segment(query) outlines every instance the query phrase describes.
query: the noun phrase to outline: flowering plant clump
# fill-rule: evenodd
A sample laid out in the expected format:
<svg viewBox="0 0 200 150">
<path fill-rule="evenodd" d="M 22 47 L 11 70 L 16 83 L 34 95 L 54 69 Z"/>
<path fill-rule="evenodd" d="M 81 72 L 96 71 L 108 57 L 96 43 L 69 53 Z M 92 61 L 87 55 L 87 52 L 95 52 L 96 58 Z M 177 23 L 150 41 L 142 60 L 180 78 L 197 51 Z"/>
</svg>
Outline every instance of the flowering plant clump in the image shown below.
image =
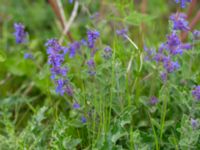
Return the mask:
<svg viewBox="0 0 200 150">
<path fill-rule="evenodd" d="M 1 1 L 0 5 L 6 9 L 1 9 L 0 26 L 1 31 L 0 52 L 0 106 L 0 129 L 0 149 L 53 149 L 80 150 L 84 149 L 99 150 L 128 150 L 137 149 L 142 150 L 183 149 L 200 149 L 200 128 L 199 124 L 200 112 L 199 106 L 200 100 L 200 21 L 199 0 L 180 0 L 162 1 L 154 0 L 114 1 L 104 0 L 100 1 L 80 0 L 59 0 L 37 1 L 27 0 L 20 2 L 20 6 L 15 0 L 7 3 Z"/>
</svg>

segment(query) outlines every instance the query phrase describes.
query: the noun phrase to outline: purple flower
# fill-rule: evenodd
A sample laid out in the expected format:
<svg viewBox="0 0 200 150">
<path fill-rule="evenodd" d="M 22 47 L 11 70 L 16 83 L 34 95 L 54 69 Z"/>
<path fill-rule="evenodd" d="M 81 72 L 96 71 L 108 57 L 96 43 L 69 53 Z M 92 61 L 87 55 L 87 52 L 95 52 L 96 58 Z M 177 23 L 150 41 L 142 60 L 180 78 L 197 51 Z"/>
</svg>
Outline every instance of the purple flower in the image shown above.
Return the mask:
<svg viewBox="0 0 200 150">
<path fill-rule="evenodd" d="M 24 56 L 25 59 L 33 59 L 33 55 L 30 53 L 25 53 Z"/>
<path fill-rule="evenodd" d="M 190 27 L 189 29 L 189 24 L 187 20 L 185 19 L 187 19 L 187 15 L 183 13 L 175 13 L 177 14 L 172 14 L 170 17 L 171 22 L 172 20 L 173 26 L 173 30 L 188 31 L 189 31 Z"/>
<path fill-rule="evenodd" d="M 194 29 L 193 34 L 194 39 L 199 39 L 200 37 L 200 31 L 196 30 L 195 31 Z"/>
<path fill-rule="evenodd" d="M 158 103 L 158 99 L 154 96 L 152 98 L 151 96 L 150 103 L 152 105 L 154 105 Z"/>
<path fill-rule="evenodd" d="M 81 118 L 81 122 L 84 123 L 86 123 L 87 119 L 83 116 Z"/>
<path fill-rule="evenodd" d="M 195 119 L 191 118 L 191 124 L 193 128 L 193 129 L 197 128 L 198 124 L 198 121 Z"/>
<path fill-rule="evenodd" d="M 126 39 L 127 33 L 128 32 L 127 29 L 122 29 L 120 30 L 116 30 L 117 35 L 121 36 L 125 39 Z"/>
<path fill-rule="evenodd" d="M 91 31 L 93 30 L 88 30 L 87 33 L 88 40 L 88 44 L 89 48 L 92 48 L 90 49 L 94 48 L 95 43 L 97 39 L 98 37 L 99 39 L 100 33 L 97 31 L 95 30 Z"/>
<path fill-rule="evenodd" d="M 77 103 L 74 103 L 73 106 L 74 109 L 79 109 L 80 107 L 81 106 Z"/>
<path fill-rule="evenodd" d="M 73 0 L 67 0 L 70 2 L 68 3 L 73 3 Z"/>
<path fill-rule="evenodd" d="M 175 62 L 173 61 L 169 58 L 165 59 L 164 60 L 163 65 L 167 72 L 169 73 L 173 72 L 178 69 L 179 69 L 180 65 L 179 66 L 178 62 Z"/>
<path fill-rule="evenodd" d="M 162 45 L 162 49 L 164 49 L 168 51 L 169 51 L 170 54 L 175 55 L 179 54 L 183 54 L 184 50 L 188 50 L 192 48 L 191 44 L 187 43 L 183 44 L 176 33 L 175 32 L 171 33 L 171 34 L 167 36 L 167 41 L 164 45 L 163 47 Z"/>
<path fill-rule="evenodd" d="M 103 56 L 105 59 L 109 59 L 112 55 L 112 48 L 111 50 L 110 46 L 106 46 L 104 49 L 104 53 Z"/>
<path fill-rule="evenodd" d="M 95 67 L 95 63 L 93 58 L 90 59 L 90 61 L 89 59 L 87 63 L 88 67 L 93 68 Z"/>
<path fill-rule="evenodd" d="M 154 57 L 155 53 L 155 49 L 152 48 L 150 49 L 145 46 L 144 45 L 144 50 L 146 53 L 145 60 L 150 60 Z"/>
<path fill-rule="evenodd" d="M 167 78 L 167 73 L 166 72 L 162 72 L 161 74 L 161 78 L 163 82 L 166 82 Z"/>
<path fill-rule="evenodd" d="M 81 44 L 80 43 L 75 41 L 76 42 L 74 42 L 70 44 L 69 45 L 69 50 L 68 48 L 69 52 L 69 56 L 70 58 L 74 57 L 77 51 L 81 49 L 80 48 Z"/>
<path fill-rule="evenodd" d="M 23 24 L 19 23 L 15 23 L 14 25 L 15 31 L 14 36 L 15 34 L 16 42 L 17 44 L 24 43 L 26 42 L 27 38 L 27 33 L 25 32 L 25 28 Z"/>
<path fill-rule="evenodd" d="M 192 89 L 192 94 L 196 99 L 196 100 L 200 101 L 200 86 L 196 86 L 194 89 L 193 91 Z"/>
<path fill-rule="evenodd" d="M 65 94 L 64 93 L 68 94 L 68 96 L 73 96 L 73 91 L 71 87 L 70 86 L 68 81 L 63 79 L 58 79 L 56 82 L 57 86 L 56 89 L 56 93 L 60 94 L 61 96 Z"/>
<path fill-rule="evenodd" d="M 65 93 L 69 95 L 67 96 L 73 96 L 73 89 L 72 88 L 69 84 L 65 86 L 67 87 L 64 88 Z"/>
<path fill-rule="evenodd" d="M 176 3 L 180 3 L 182 8 L 185 8 L 187 3 L 189 3 L 193 0 L 175 0 Z"/>
</svg>

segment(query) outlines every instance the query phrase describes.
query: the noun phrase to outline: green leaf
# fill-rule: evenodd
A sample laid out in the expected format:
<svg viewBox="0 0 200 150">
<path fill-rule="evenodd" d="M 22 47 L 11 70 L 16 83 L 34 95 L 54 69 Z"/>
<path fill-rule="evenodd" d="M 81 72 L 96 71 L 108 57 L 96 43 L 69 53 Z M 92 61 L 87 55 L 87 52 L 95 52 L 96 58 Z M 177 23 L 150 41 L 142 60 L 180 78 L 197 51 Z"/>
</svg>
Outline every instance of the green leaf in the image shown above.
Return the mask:
<svg viewBox="0 0 200 150">
<path fill-rule="evenodd" d="M 0 51 L 0 62 L 4 62 L 6 59 L 6 54 L 2 51 Z"/>
</svg>

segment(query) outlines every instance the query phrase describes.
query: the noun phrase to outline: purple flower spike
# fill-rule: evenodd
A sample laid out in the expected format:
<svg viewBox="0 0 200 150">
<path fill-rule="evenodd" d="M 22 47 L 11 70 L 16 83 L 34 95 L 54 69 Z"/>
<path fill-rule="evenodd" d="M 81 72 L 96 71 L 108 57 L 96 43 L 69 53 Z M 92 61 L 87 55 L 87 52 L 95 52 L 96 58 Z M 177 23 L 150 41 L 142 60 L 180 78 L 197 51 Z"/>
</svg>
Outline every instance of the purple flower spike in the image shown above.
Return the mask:
<svg viewBox="0 0 200 150">
<path fill-rule="evenodd" d="M 80 50 L 81 44 L 78 42 L 73 42 L 73 43 L 69 45 L 69 56 L 70 58 L 74 57 L 77 51 Z"/>
<path fill-rule="evenodd" d="M 99 39 L 100 33 L 98 31 L 94 30 L 95 31 L 89 30 L 87 31 L 88 43 L 89 48 L 92 48 L 90 49 L 94 48 L 95 43 L 97 39 L 98 37 Z"/>
<path fill-rule="evenodd" d="M 80 107 L 81 106 L 77 103 L 74 103 L 73 106 L 74 109 L 79 109 Z"/>
<path fill-rule="evenodd" d="M 193 129 L 197 128 L 198 124 L 198 121 L 195 119 L 191 118 L 191 124 Z"/>
<path fill-rule="evenodd" d="M 158 99 L 154 96 L 152 98 L 151 96 L 150 103 L 152 105 L 154 105 L 158 103 Z"/>
<path fill-rule="evenodd" d="M 187 19 L 187 15 L 183 13 L 178 13 L 180 14 L 172 14 L 170 17 L 170 19 L 173 23 L 173 30 L 188 31 L 190 30 L 188 21 L 185 19 Z"/>
<path fill-rule="evenodd" d="M 192 95 L 197 99 L 195 100 L 200 101 L 200 86 L 196 86 L 192 92 Z"/>
<path fill-rule="evenodd" d="M 27 40 L 27 33 L 25 32 L 25 28 L 23 24 L 19 23 L 15 23 L 14 25 L 15 33 L 14 34 L 16 39 L 16 43 L 18 44 L 25 43 Z"/>
</svg>

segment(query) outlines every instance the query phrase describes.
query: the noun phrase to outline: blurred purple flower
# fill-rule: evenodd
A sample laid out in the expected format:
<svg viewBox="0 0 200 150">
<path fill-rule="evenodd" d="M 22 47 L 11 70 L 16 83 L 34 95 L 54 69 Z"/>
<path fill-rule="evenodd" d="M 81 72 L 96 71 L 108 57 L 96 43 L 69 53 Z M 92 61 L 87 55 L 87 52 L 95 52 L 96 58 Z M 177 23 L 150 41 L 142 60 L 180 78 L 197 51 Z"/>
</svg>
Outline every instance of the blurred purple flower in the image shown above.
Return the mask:
<svg viewBox="0 0 200 150">
<path fill-rule="evenodd" d="M 198 124 L 198 121 L 195 119 L 191 118 L 191 124 L 193 129 L 197 128 Z"/>
<path fill-rule="evenodd" d="M 169 73 L 173 72 L 181 67 L 180 66 L 178 63 L 179 62 L 175 62 L 173 61 L 169 58 L 165 59 L 164 60 L 163 65 L 167 72 Z"/>
<path fill-rule="evenodd" d="M 193 0 L 175 0 L 176 3 L 180 3 L 182 8 L 185 8 L 187 3 L 189 3 Z"/>
<path fill-rule="evenodd" d="M 25 53 L 24 55 L 24 59 L 33 59 L 33 55 L 30 53 Z"/>
<path fill-rule="evenodd" d="M 15 23 L 14 25 L 15 33 L 14 33 L 17 45 L 18 44 L 25 43 L 27 40 L 27 33 L 25 32 L 25 28 L 23 24 L 19 23 Z"/>
<path fill-rule="evenodd" d="M 82 123 L 86 123 L 87 121 L 87 119 L 83 116 L 82 115 L 81 120 Z"/>
<path fill-rule="evenodd" d="M 127 29 L 122 29 L 120 30 L 116 30 L 117 35 L 121 36 L 125 39 L 126 39 L 127 33 L 128 32 Z"/>
<path fill-rule="evenodd" d="M 68 47 L 69 52 L 69 56 L 70 58 L 74 57 L 77 51 L 80 50 L 81 44 L 82 43 L 80 43 L 76 41 L 70 44 L 69 45 L 69 49 Z"/>
<path fill-rule="evenodd" d="M 112 50 L 110 46 L 106 46 L 104 49 L 104 53 L 103 56 L 105 59 L 109 59 L 112 55 Z"/>
<path fill-rule="evenodd" d="M 70 2 L 68 3 L 73 3 L 73 0 L 67 0 Z"/>
<path fill-rule="evenodd" d="M 170 19 L 173 23 L 173 30 L 188 31 L 190 30 L 189 24 L 187 20 L 185 19 L 187 19 L 187 15 L 183 13 L 175 13 L 177 14 L 172 14 L 170 17 Z"/>
<path fill-rule="evenodd" d="M 99 39 L 100 33 L 97 31 L 95 30 L 91 31 L 93 30 L 89 30 L 87 31 L 88 43 L 88 47 L 92 49 L 93 48 L 94 48 L 95 43 L 97 39 L 98 37 Z"/>
<path fill-rule="evenodd" d="M 154 58 L 156 50 L 155 52 L 155 49 L 151 48 L 146 48 L 148 47 L 144 46 L 144 50 L 146 54 L 145 58 L 143 59 L 148 60 L 152 60 Z"/>
<path fill-rule="evenodd" d="M 81 106 L 77 103 L 74 103 L 73 106 L 74 109 L 79 109 L 80 107 Z"/>
<path fill-rule="evenodd" d="M 167 78 L 167 73 L 166 72 L 162 72 L 161 74 L 161 78 L 163 82 L 166 82 Z"/>
<path fill-rule="evenodd" d="M 158 103 L 158 99 L 154 96 L 152 98 L 151 96 L 150 103 L 152 105 L 154 105 Z"/>
<path fill-rule="evenodd" d="M 193 91 L 192 89 L 192 94 L 196 99 L 196 100 L 200 101 L 200 86 L 196 86 L 194 89 Z"/>
<path fill-rule="evenodd" d="M 195 30 L 194 29 L 193 34 L 194 39 L 199 39 L 200 37 L 200 31 L 199 30 Z"/>
<path fill-rule="evenodd" d="M 93 58 L 89 59 L 91 60 L 88 60 L 87 64 L 89 68 L 90 66 L 90 68 L 93 67 L 91 68 L 95 67 L 95 63 Z"/>
</svg>

